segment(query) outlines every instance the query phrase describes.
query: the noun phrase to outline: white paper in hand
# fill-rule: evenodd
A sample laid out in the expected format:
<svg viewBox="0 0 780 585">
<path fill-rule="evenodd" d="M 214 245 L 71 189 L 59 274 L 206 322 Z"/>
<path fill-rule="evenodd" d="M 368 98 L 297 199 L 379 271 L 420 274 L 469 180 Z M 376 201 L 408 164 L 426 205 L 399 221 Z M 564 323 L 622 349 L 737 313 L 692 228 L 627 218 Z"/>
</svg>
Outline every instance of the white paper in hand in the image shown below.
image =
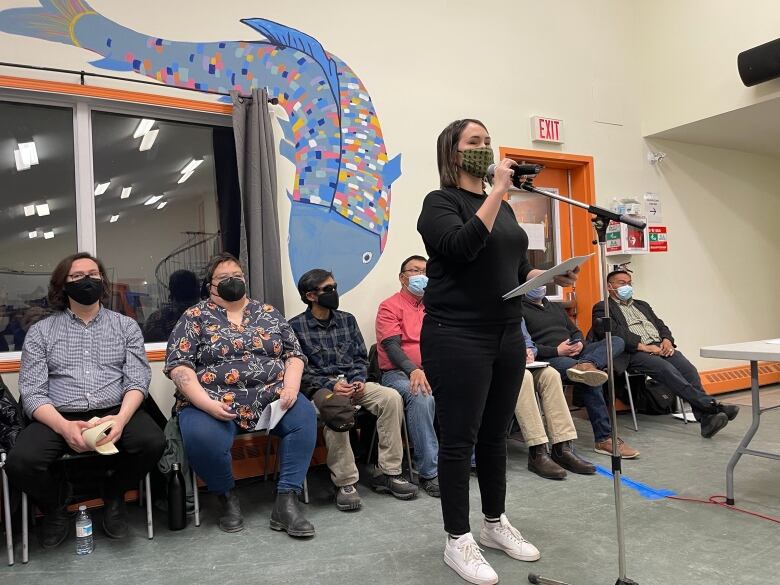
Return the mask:
<svg viewBox="0 0 780 585">
<path fill-rule="evenodd" d="M 549 283 L 557 276 L 561 276 L 581 265 L 595 254 L 592 253 L 588 255 L 573 257 L 527 281 L 523 284 L 503 295 L 502 299 L 507 300 L 525 294 L 529 291 Z"/>
<path fill-rule="evenodd" d="M 275 427 L 285 414 L 286 410 L 282 409 L 281 400 L 277 399 L 269 404 L 261 413 L 254 430 L 271 430 Z"/>
</svg>

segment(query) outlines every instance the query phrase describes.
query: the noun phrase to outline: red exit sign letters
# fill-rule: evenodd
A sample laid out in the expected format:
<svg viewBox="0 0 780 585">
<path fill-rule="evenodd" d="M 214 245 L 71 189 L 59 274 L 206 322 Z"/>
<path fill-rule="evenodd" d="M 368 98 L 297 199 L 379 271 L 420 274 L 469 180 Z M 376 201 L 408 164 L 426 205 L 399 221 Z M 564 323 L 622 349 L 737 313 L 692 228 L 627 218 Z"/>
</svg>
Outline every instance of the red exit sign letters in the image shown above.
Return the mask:
<svg viewBox="0 0 780 585">
<path fill-rule="evenodd" d="M 532 138 L 533 141 L 556 143 L 563 143 L 563 120 L 550 118 L 539 116 L 534 116 L 531 118 Z"/>
</svg>

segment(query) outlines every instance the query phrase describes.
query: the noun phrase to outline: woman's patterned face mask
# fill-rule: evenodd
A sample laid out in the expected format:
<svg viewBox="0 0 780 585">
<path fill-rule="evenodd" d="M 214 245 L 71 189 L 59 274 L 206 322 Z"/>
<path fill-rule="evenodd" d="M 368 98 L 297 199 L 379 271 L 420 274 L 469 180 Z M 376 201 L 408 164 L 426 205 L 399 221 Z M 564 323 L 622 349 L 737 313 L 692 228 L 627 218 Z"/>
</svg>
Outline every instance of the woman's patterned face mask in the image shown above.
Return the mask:
<svg viewBox="0 0 780 585">
<path fill-rule="evenodd" d="M 485 147 L 472 148 L 461 151 L 462 159 L 461 167 L 465 172 L 478 178 L 483 178 L 486 176 L 488 167 L 495 162 L 492 148 L 487 146 Z"/>
</svg>

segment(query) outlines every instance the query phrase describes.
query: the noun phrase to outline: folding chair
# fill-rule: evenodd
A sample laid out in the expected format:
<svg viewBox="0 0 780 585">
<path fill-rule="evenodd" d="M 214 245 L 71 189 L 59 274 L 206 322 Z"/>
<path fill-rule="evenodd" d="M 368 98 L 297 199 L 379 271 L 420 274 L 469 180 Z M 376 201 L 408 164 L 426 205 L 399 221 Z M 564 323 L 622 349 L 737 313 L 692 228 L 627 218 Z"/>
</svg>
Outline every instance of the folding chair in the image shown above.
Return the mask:
<svg viewBox="0 0 780 585">
<path fill-rule="evenodd" d="M 6 543 L 8 559 L 8 565 L 11 566 L 14 564 L 13 536 L 10 503 L 10 494 L 7 476 L 4 468 L 6 459 L 6 452 L 0 449 L 0 474 L 2 478 L 2 503 L 4 515 L 4 526 L 6 534 Z"/>
</svg>

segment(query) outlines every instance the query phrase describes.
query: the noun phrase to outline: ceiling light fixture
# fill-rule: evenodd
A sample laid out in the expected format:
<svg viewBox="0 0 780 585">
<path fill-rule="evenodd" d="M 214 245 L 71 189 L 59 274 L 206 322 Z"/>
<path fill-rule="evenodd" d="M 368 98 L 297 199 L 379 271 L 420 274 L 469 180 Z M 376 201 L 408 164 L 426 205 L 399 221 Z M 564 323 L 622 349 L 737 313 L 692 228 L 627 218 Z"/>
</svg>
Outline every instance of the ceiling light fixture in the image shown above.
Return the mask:
<svg viewBox="0 0 780 585">
<path fill-rule="evenodd" d="M 148 132 L 144 136 L 139 147 L 139 151 L 146 151 L 151 149 L 156 139 L 159 130 L 155 129 Z"/>
<path fill-rule="evenodd" d="M 33 231 L 29 231 L 28 233 L 28 237 L 29 239 L 33 239 L 37 237 L 38 235 L 38 234 L 37 230 Z"/>
<path fill-rule="evenodd" d="M 105 193 L 108 188 L 110 184 L 110 181 L 103 183 L 98 183 L 95 189 L 94 194 L 96 196 L 103 195 L 101 194 Z"/>
<path fill-rule="evenodd" d="M 120 199 L 128 199 L 131 193 L 132 187 L 124 187 L 121 192 Z"/>
<path fill-rule="evenodd" d="M 54 234 L 55 235 L 53 230 L 49 230 L 49 231 L 44 232 L 44 239 L 50 239 L 54 238 Z"/>
<path fill-rule="evenodd" d="M 158 210 L 162 209 L 167 205 L 167 201 L 163 201 L 155 208 Z"/>
<path fill-rule="evenodd" d="M 15 161 L 17 170 L 20 171 L 29 169 L 30 167 L 39 163 L 36 146 L 32 140 L 31 142 L 22 143 L 18 143 L 18 149 L 14 150 Z"/>
<path fill-rule="evenodd" d="M 147 134 L 151 129 L 155 122 L 155 119 L 142 119 L 140 122 L 133 135 L 133 138 L 136 139 Z"/>
<path fill-rule="evenodd" d="M 162 199 L 162 195 L 156 195 L 149 197 L 144 203 L 145 206 L 153 205 Z"/>
<path fill-rule="evenodd" d="M 180 172 L 183 174 L 192 173 L 198 166 L 204 162 L 203 159 L 194 159 L 184 167 Z"/>
<path fill-rule="evenodd" d="M 43 203 L 45 204 L 41 204 L 35 205 L 35 207 L 36 211 L 39 216 L 46 216 L 50 215 L 50 211 L 49 207 L 47 203 Z"/>
<path fill-rule="evenodd" d="M 24 212 L 25 216 L 29 217 L 30 216 L 35 215 L 36 212 L 34 203 L 29 205 L 25 205 L 24 208 Z"/>
<path fill-rule="evenodd" d="M 119 218 L 119 214 L 115 214 L 110 217 L 110 223 L 115 223 Z"/>
<path fill-rule="evenodd" d="M 180 179 L 179 179 L 177 183 L 180 184 L 184 183 L 186 181 L 190 178 L 193 173 L 194 172 L 190 171 L 182 175 Z"/>
</svg>

